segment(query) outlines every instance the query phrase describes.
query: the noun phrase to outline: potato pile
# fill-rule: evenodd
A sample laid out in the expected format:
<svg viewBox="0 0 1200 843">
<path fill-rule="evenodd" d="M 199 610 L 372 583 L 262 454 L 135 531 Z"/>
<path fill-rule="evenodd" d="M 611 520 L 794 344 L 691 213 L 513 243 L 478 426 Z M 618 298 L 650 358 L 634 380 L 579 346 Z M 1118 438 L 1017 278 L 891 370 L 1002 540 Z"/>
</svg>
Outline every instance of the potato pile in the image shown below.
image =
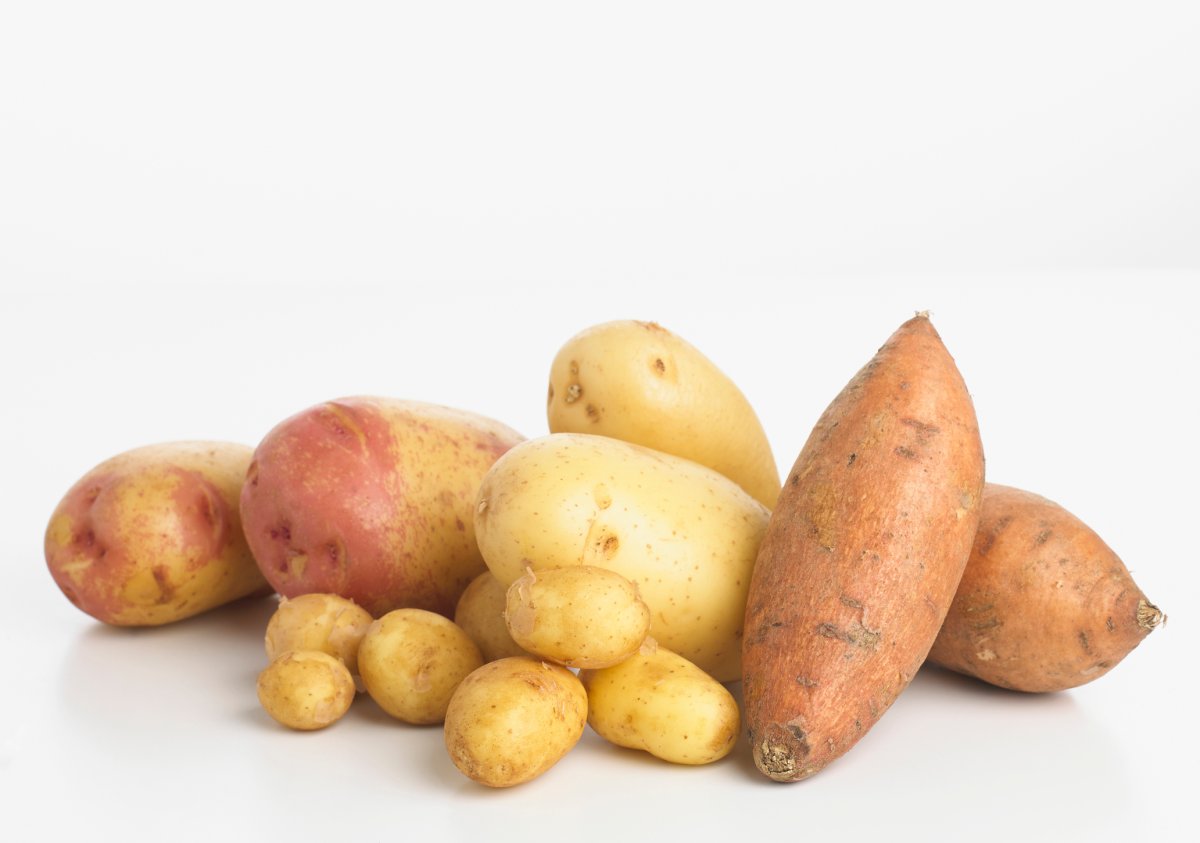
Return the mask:
<svg viewBox="0 0 1200 843">
<path fill-rule="evenodd" d="M 226 443 L 173 443 L 131 451 L 97 466 L 68 491 L 46 527 L 46 560 L 57 585 L 76 606 L 106 623 L 138 627 L 173 622 L 250 594 L 278 592 L 281 600 L 265 631 L 266 666 L 257 679 L 258 698 L 269 717 L 294 730 L 321 730 L 345 715 L 361 690 L 391 717 L 414 726 L 442 725 L 448 757 L 466 777 L 490 787 L 509 787 L 542 775 L 578 743 L 587 725 L 609 742 L 685 766 L 712 763 L 730 754 L 745 723 L 754 764 L 776 782 L 806 779 L 849 750 L 886 711 L 926 660 L 1021 692 L 1062 690 L 1103 676 L 1164 619 L 1096 533 L 1057 505 L 1028 492 L 986 484 L 978 423 L 962 376 L 924 313 L 902 325 L 824 412 L 783 484 L 762 425 L 742 392 L 698 350 L 655 323 L 624 321 L 590 327 L 566 343 L 553 360 L 546 403 L 550 433 L 532 440 L 485 416 L 419 402 L 375 397 L 348 397 L 306 409 L 278 424 L 254 450 Z M 742 680 L 744 714 L 726 684 Z"/>
</svg>

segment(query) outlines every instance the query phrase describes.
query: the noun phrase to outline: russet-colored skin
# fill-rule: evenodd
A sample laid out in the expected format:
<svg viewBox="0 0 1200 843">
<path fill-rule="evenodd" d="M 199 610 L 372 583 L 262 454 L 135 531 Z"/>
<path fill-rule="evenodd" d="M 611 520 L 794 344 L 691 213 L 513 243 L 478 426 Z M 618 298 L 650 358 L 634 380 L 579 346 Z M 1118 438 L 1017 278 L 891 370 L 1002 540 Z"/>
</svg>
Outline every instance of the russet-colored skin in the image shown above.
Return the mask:
<svg viewBox="0 0 1200 843">
<path fill-rule="evenodd" d="M 764 506 L 773 507 L 780 491 L 779 471 L 761 422 L 741 390 L 698 349 L 654 322 L 618 321 L 594 326 L 573 337 L 561 349 L 552 363 L 547 405 L 550 432 L 586 433 L 613 437 L 698 462 L 730 478 Z"/>
<path fill-rule="evenodd" d="M 745 716 L 755 763 L 764 774 L 777 781 L 794 781 L 812 775 L 852 747 L 882 715 L 915 675 L 937 634 L 965 567 L 979 518 L 983 478 L 983 453 L 972 403 L 957 368 L 928 319 L 920 315 L 901 326 L 824 412 L 790 472 L 762 543 L 750 587 L 743 645 Z"/>
<path fill-rule="evenodd" d="M 1029 692 L 1057 691 L 1085 684 L 1107 673 L 1163 621 L 1162 612 L 1147 600 L 1120 559 L 1092 529 L 1057 504 L 1029 492 L 989 483 L 984 490 L 982 515 L 971 556 L 945 622 L 928 656 L 931 662 L 1005 688 Z"/>
<path fill-rule="evenodd" d="M 244 540 L 238 510 L 238 497 L 252 451 L 248 446 L 218 442 L 179 442 L 143 447 L 119 455 L 92 469 L 69 490 L 51 516 L 45 536 L 45 555 L 50 572 L 63 593 L 81 610 L 106 623 L 122 626 L 154 626 L 179 620 L 268 588 Z"/>
<path fill-rule="evenodd" d="M 317 405 L 286 420 L 270 431 L 255 451 L 240 503 L 248 542 L 266 578 L 277 591 L 289 597 L 311 592 L 327 592 L 349 598 L 377 617 L 399 607 L 415 607 L 451 616 L 460 593 L 485 568 L 475 542 L 472 514 L 476 488 L 493 461 L 523 438 L 502 424 L 468 412 L 423 403 L 383 398 L 353 397 Z"/>
</svg>

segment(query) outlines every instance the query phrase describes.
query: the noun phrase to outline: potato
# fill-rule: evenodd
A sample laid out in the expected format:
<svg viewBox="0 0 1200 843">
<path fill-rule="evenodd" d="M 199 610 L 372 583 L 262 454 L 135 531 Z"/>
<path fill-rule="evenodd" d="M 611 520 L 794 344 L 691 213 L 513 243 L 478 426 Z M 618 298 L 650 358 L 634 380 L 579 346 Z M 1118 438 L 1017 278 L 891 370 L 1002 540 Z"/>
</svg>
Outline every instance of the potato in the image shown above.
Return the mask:
<svg viewBox="0 0 1200 843">
<path fill-rule="evenodd" d="M 724 682 L 738 678 L 744 605 L 756 552 L 768 520 L 768 511 L 728 478 L 696 463 L 611 438 L 581 434 L 553 434 L 518 445 L 498 461 L 482 480 L 475 517 L 476 536 L 490 571 L 505 585 L 510 585 L 530 567 L 535 571 L 577 565 L 593 565 L 613 570 L 637 585 L 641 597 L 651 611 L 651 634 L 661 643 Z"/>
<path fill-rule="evenodd" d="M 487 663 L 466 677 L 453 695 L 445 718 L 445 743 L 452 762 L 468 778 L 491 787 L 508 787 L 529 781 L 552 767 L 579 741 L 587 721 L 587 695 L 577 676 L 565 668 L 527 657 L 510 657 Z"/>
<path fill-rule="evenodd" d="M 385 615 L 371 624 L 363 638 L 359 650 L 359 670 L 367 693 L 391 716 L 415 725 L 442 723 L 452 694 L 460 682 L 483 663 L 481 653 L 465 632 L 444 616 L 420 609 L 398 609 Z"/>
<path fill-rule="evenodd" d="M 531 653 L 569 667 L 604 668 L 621 662 L 636 652 L 646 638 L 650 624 L 650 612 L 631 582 L 615 572 L 595 566 L 582 565 L 556 569 L 547 569 L 535 574 L 531 571 L 516 580 L 508 589 L 505 614 L 507 627 L 514 641 Z"/>
<path fill-rule="evenodd" d="M 556 355 L 551 368 L 547 413 L 551 432 L 586 433 L 613 437 L 695 461 L 730 478 L 766 507 L 773 507 L 780 491 L 779 472 L 763 427 L 744 395 L 733 382 L 693 346 L 654 322 L 618 321 L 594 326 L 571 338 Z"/>
<path fill-rule="evenodd" d="M 927 317 L 920 315 L 902 325 L 824 412 L 797 459 L 772 516 L 755 566 L 746 612 L 744 652 L 744 707 L 755 764 L 767 777 L 791 782 L 812 775 L 856 744 L 913 678 L 933 643 L 965 567 L 979 518 L 983 479 L 983 454 L 972 401 L 953 361 Z"/>
<path fill-rule="evenodd" d="M 284 598 L 268 623 L 265 639 L 265 648 L 268 659 L 273 660 L 279 655 L 290 650 L 312 650 L 324 652 L 342 660 L 353 675 L 357 675 L 357 652 L 361 639 L 373 620 L 369 613 L 349 600 L 335 595 L 314 593 L 302 595 L 292 599 Z"/>
<path fill-rule="evenodd" d="M 358 397 L 325 403 L 302 412 L 277 425 L 257 447 L 240 502 L 248 542 L 266 578 L 282 594 L 291 597 L 310 592 L 334 593 L 354 601 L 376 617 L 400 607 L 416 607 L 450 615 L 462 591 L 484 568 L 473 534 L 472 505 L 481 478 L 497 457 L 522 438 L 514 431 L 482 416 L 438 406 L 394 399 Z"/>
<path fill-rule="evenodd" d="M 323 728 L 340 719 L 348 709 L 355 697 L 355 686 L 348 669 L 340 659 L 320 651 L 289 651 L 278 656 L 258 677 L 257 692 L 261 704 L 268 714 L 279 723 L 295 730 L 315 730 Z"/>
<path fill-rule="evenodd" d="M 138 448 L 111 458 L 89 471 L 68 491 L 51 516 L 44 539 L 45 558 L 53 579 L 69 600 L 86 613 L 106 623 L 122 626 L 154 626 L 179 620 L 257 592 L 268 593 L 267 584 L 257 568 L 244 539 L 238 511 L 238 497 L 252 451 L 247 446 L 221 442 L 176 442 Z"/>
<path fill-rule="evenodd" d="M 512 639 L 505 622 L 506 588 L 488 571 L 484 571 L 470 583 L 461 596 L 455 609 L 454 620 L 479 648 L 485 662 L 512 656 L 525 656 L 530 654 Z"/>
<path fill-rule="evenodd" d="M 617 665 L 602 669 L 582 670 L 579 675 L 588 695 L 588 722 L 601 737 L 619 746 L 646 751 L 657 758 L 677 764 L 700 765 L 718 760 L 731 752 L 739 733 L 740 717 L 736 701 L 724 686 L 681 656 L 647 642 L 650 646 Z"/>
<path fill-rule="evenodd" d="M 1040 496 L 1010 487 L 988 484 L 984 489 L 981 520 L 968 563 L 947 616 L 929 654 L 929 661 L 999 686 L 1027 692 L 1057 691 L 1082 685 L 1107 673 L 1163 621 L 1163 614 L 1136 585 L 1122 561 L 1094 531 L 1062 507 Z"/>
</svg>

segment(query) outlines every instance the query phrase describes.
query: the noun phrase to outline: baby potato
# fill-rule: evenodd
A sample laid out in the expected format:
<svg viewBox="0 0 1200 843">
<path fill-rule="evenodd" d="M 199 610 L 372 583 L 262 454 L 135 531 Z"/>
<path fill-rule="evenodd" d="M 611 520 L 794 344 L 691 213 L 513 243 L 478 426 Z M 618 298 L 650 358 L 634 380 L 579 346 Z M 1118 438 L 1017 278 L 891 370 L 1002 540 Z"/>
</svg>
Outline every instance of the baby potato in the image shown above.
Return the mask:
<svg viewBox="0 0 1200 843">
<path fill-rule="evenodd" d="M 586 565 L 544 570 L 536 574 L 531 570 L 514 582 L 507 592 L 505 616 L 508 630 L 515 642 L 531 653 L 570 667 L 589 668 L 609 667 L 631 656 L 646 638 L 650 625 L 650 611 L 639 596 L 636 586 L 620 574 L 604 568 Z"/>
<path fill-rule="evenodd" d="M 485 571 L 471 582 L 458 601 L 453 620 L 478 646 L 485 662 L 494 661 L 503 657 L 530 655 L 513 640 L 508 630 L 505 619 L 506 589 L 489 571 Z"/>
<path fill-rule="evenodd" d="M 677 764 L 700 765 L 718 760 L 730 752 L 739 734 L 740 717 L 736 701 L 725 687 L 686 659 L 664 648 L 646 647 L 638 654 L 610 668 L 581 671 L 580 678 L 588 692 L 589 723 L 598 734 L 616 745 L 645 751 L 661 759 Z"/>
<path fill-rule="evenodd" d="M 764 430 L 748 400 L 728 376 L 691 344 L 654 322 L 623 320 L 593 326 L 572 337 L 557 354 L 551 367 L 547 411 L 550 432 L 588 433 L 613 437 L 698 462 L 730 478 L 766 507 L 772 508 L 781 490 L 778 468 Z"/>
<path fill-rule="evenodd" d="M 475 670 L 459 685 L 450 702 L 445 721 L 445 745 L 454 764 L 466 777 L 490 787 L 509 787 L 533 779 L 557 763 L 580 739 L 587 721 L 587 695 L 578 678 L 566 668 L 527 657 L 510 657 L 491 662 Z"/>
<path fill-rule="evenodd" d="M 268 659 L 273 660 L 279 655 L 290 650 L 320 651 L 341 659 L 353 675 L 358 675 L 357 652 L 361 639 L 373 620 L 372 616 L 352 601 L 333 594 L 313 593 L 289 599 L 285 597 L 269 621 L 265 637 L 265 648 Z"/>
<path fill-rule="evenodd" d="M 350 706 L 356 693 L 353 679 L 343 661 L 327 653 L 316 651 L 289 651 L 278 656 L 258 675 L 257 692 L 261 705 L 272 718 L 283 725 L 296 730 L 315 730 L 324 728 L 342 717 Z"/>
<path fill-rule="evenodd" d="M 358 661 L 361 678 L 368 694 L 391 716 L 411 724 L 425 725 L 441 723 L 454 690 L 464 678 L 484 662 L 479 650 L 466 633 L 445 617 L 429 611 L 409 608 L 391 611 L 370 625 L 359 646 Z"/>
</svg>

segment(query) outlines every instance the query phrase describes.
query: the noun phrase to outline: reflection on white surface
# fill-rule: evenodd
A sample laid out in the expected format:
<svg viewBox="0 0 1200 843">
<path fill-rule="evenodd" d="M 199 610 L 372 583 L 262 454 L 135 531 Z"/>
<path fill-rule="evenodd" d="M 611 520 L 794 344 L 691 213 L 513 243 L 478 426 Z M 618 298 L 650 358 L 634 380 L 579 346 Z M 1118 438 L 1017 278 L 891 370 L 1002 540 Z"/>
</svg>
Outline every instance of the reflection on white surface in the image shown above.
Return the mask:
<svg viewBox="0 0 1200 843">
<path fill-rule="evenodd" d="M 755 770 L 744 741 L 729 758 L 708 767 L 678 767 L 605 743 L 589 729 L 578 747 L 542 778 L 511 790 L 488 790 L 464 778 L 449 762 L 439 728 L 411 727 L 390 719 L 362 695 L 342 721 L 319 733 L 293 733 L 275 724 L 257 707 L 254 678 L 265 662 L 261 638 L 274 603 L 272 599 L 250 599 L 190 621 L 154 630 L 117 630 L 95 625 L 84 627 L 67 648 L 58 673 L 54 734 L 42 736 L 40 770 L 54 772 L 57 785 L 70 793 L 76 810 L 116 821 L 127 801 L 146 807 L 201 795 L 207 808 L 189 820 L 183 838 L 217 832 L 230 816 L 265 833 L 337 831 L 343 811 L 354 814 L 358 827 L 406 822 L 444 839 L 479 840 L 523 829 L 527 839 L 548 838 L 550 829 L 581 826 L 591 834 L 626 835 L 631 822 L 641 835 L 672 835 L 683 816 L 692 827 L 740 833 L 750 818 L 790 817 L 810 835 L 853 831 L 897 823 L 939 834 L 970 830 L 970 839 L 1010 839 L 1030 833 L 1099 834 L 1136 819 L 1128 814 L 1133 767 L 1127 747 L 1070 694 L 1026 695 L 1005 691 L 938 669 L 924 669 L 883 719 L 850 753 L 808 781 L 786 786 L 768 781 Z M 73 827 L 71 815 L 49 818 L 50 826 Z M 336 814 L 319 807 L 333 801 Z"/>
</svg>

